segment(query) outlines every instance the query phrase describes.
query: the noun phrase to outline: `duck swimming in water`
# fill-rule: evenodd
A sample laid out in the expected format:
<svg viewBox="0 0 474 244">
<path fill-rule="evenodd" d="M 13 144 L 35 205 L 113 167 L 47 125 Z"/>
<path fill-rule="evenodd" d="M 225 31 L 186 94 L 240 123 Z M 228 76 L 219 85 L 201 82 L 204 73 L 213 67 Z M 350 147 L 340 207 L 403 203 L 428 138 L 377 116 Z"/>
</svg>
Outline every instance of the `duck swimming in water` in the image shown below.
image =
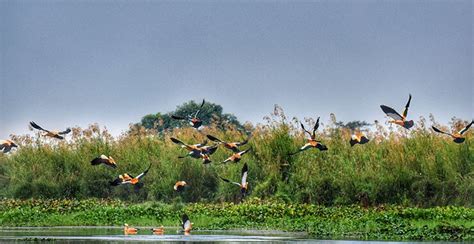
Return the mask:
<svg viewBox="0 0 474 244">
<path fill-rule="evenodd" d="M 183 214 L 182 217 L 181 221 L 181 225 L 182 229 L 185 234 L 185 235 L 189 235 L 192 229 L 192 224 L 187 214 Z"/>
<path fill-rule="evenodd" d="M 138 229 L 130 227 L 129 226 L 129 225 L 125 223 L 124 225 L 124 229 L 123 230 L 125 235 L 129 235 L 129 234 L 133 235 L 137 234 L 138 230 Z"/>
</svg>

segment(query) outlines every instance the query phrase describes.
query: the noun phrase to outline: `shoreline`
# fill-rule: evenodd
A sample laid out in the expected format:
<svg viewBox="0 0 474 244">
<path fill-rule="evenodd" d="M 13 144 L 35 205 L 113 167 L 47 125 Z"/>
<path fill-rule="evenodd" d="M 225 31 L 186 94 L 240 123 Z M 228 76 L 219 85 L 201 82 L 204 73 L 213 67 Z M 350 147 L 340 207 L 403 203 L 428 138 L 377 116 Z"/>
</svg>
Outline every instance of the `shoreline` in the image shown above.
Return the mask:
<svg viewBox="0 0 474 244">
<path fill-rule="evenodd" d="M 461 241 L 474 240 L 474 209 L 467 207 L 452 206 L 425 208 L 392 205 L 364 208 L 357 206 L 326 207 L 312 204 L 293 204 L 252 199 L 242 204 L 224 203 L 177 203 L 173 204 L 154 202 L 133 203 L 114 200 L 91 199 L 87 200 L 11 200 L 0 200 L 0 230 L 51 227 L 56 229 L 65 228 L 98 229 L 115 228 L 119 229 L 124 223 L 145 229 L 162 225 L 174 230 L 179 228 L 181 213 L 187 213 L 193 223 L 193 229 L 200 232 L 211 231 L 248 231 L 286 233 L 307 233 L 308 237 L 313 239 L 356 240 L 391 240 L 395 241 L 420 240 Z"/>
</svg>

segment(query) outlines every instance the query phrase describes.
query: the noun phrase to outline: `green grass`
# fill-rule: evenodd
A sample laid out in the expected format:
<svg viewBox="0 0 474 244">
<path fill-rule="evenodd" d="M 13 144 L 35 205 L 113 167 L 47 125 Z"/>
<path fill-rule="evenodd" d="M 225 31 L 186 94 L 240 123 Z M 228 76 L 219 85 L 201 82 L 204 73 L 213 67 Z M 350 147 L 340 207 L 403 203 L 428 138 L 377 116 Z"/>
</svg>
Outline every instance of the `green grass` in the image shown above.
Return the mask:
<svg viewBox="0 0 474 244">
<path fill-rule="evenodd" d="M 137 202 L 147 201 L 178 202 L 239 202 L 239 191 L 235 186 L 221 181 L 218 176 L 238 180 L 243 162 L 249 163 L 250 196 L 296 203 L 309 203 L 330 206 L 360 204 L 366 206 L 376 206 L 382 204 L 392 204 L 414 206 L 436 206 L 455 205 L 472 207 L 474 202 L 474 145 L 471 132 L 467 132 L 465 144 L 454 144 L 449 137 L 436 134 L 428 130 L 425 119 L 421 118 L 410 132 L 398 127 L 387 128 L 376 123 L 376 130 L 367 133 L 371 140 L 368 144 L 349 147 L 350 131 L 336 127 L 334 117 L 327 123 L 323 123 L 317 137 L 330 149 L 322 152 L 312 149 L 291 157 L 287 155 L 306 143 L 297 120 L 288 120 L 280 108 L 276 107 L 274 113 L 266 118 L 266 122 L 255 126 L 245 125 L 253 132 L 249 145 L 242 148 L 252 147 L 253 151 L 245 156 L 239 164 L 224 164 L 218 163 L 230 155 L 229 150 L 221 148 L 211 157 L 214 162 L 209 165 L 202 165 L 201 160 L 176 158 L 187 153 L 168 139 L 173 136 L 190 143 L 196 143 L 204 140 L 207 133 L 225 140 L 235 141 L 247 138 L 242 132 L 230 126 L 224 130 L 211 125 L 200 132 L 186 127 L 160 133 L 139 127 L 131 127 L 129 132 L 119 137 L 113 137 L 105 130 L 94 124 L 85 129 L 75 128 L 65 141 L 44 138 L 38 135 L 12 136 L 20 146 L 18 150 L 10 154 L 0 154 L 0 197 L 17 198 L 76 198 L 80 199 L 97 198 L 111 198 Z M 144 180 L 144 186 L 138 191 L 131 187 L 112 187 L 107 183 L 124 172 L 135 174 L 142 172 L 151 162 L 152 168 Z M 91 166 L 90 161 L 101 154 L 112 155 L 119 164 L 116 170 L 102 166 Z M 177 195 L 172 187 L 177 180 L 186 180 L 190 185 L 185 194 Z M 465 124 L 453 119 L 452 128 L 459 128 Z"/>
<path fill-rule="evenodd" d="M 327 207 L 309 204 L 290 204 L 281 202 L 265 201 L 253 198 L 242 204 L 225 203 L 217 204 L 196 203 L 184 205 L 179 203 L 175 204 L 165 204 L 156 202 L 134 203 L 129 203 L 116 200 L 34 200 L 0 200 L 0 226 L 120 226 L 126 223 L 135 226 L 159 226 L 178 227 L 182 213 L 187 213 L 194 224 L 194 229 L 255 229 L 306 232 L 314 238 L 328 239 L 407 240 L 474 240 L 474 209 L 462 207 L 444 207 L 426 208 L 404 207 L 391 205 L 366 208 L 354 206 Z"/>
</svg>

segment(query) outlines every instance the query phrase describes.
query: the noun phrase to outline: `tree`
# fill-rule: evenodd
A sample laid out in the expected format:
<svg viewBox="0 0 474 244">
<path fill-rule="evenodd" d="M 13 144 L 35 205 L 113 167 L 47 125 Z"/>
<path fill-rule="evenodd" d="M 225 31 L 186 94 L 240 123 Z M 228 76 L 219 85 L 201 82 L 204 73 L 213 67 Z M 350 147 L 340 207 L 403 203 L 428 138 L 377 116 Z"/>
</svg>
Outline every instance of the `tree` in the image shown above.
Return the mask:
<svg viewBox="0 0 474 244">
<path fill-rule="evenodd" d="M 361 121 L 355 120 L 357 121 L 352 121 L 345 123 L 341 121 L 336 122 L 335 124 L 337 127 L 344 128 L 352 130 L 360 129 L 367 126 L 370 126 L 371 124 L 365 121 Z"/>
<path fill-rule="evenodd" d="M 188 122 L 176 120 L 171 118 L 171 114 L 185 116 L 189 114 L 194 114 L 199 108 L 201 104 L 194 101 L 190 101 L 178 106 L 175 111 L 174 111 L 163 114 L 162 113 L 150 114 L 144 116 L 138 125 L 142 126 L 148 129 L 154 129 L 161 131 L 185 125 Z M 222 128 L 223 129 L 227 127 L 227 125 L 232 125 L 239 129 L 244 128 L 241 124 L 233 114 L 223 113 L 223 109 L 222 106 L 212 103 L 206 101 L 201 110 L 198 117 L 202 119 L 204 126 L 213 123 Z"/>
</svg>

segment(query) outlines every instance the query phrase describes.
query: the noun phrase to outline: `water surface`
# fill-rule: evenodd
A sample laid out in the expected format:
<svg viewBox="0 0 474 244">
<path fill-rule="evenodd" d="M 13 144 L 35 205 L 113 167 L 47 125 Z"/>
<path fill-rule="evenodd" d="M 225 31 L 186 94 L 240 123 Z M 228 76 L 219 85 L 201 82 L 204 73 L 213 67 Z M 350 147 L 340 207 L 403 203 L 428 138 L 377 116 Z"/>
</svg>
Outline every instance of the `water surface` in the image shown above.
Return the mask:
<svg viewBox="0 0 474 244">
<path fill-rule="evenodd" d="M 320 240 L 310 239 L 306 233 L 300 233 L 276 231 L 246 230 L 227 230 L 223 231 L 209 230 L 195 230 L 189 235 L 184 235 L 178 231 L 178 228 L 174 227 L 165 228 L 165 235 L 153 235 L 151 231 L 151 227 L 140 227 L 137 235 L 124 235 L 123 231 L 121 227 L 86 227 L 80 226 L 78 227 L 16 227 L 0 228 L 0 243 L 16 243 L 26 241 L 51 242 L 58 243 L 146 243 L 155 242 L 174 243 L 185 242 L 190 243 L 194 242 L 203 243 L 220 243 L 224 242 L 237 243 L 262 242 L 271 243 L 332 243 L 330 244 L 365 243 L 373 244 L 380 243 L 386 244 L 397 243 L 408 243 L 406 242 L 391 242 L 336 240 Z"/>
</svg>

